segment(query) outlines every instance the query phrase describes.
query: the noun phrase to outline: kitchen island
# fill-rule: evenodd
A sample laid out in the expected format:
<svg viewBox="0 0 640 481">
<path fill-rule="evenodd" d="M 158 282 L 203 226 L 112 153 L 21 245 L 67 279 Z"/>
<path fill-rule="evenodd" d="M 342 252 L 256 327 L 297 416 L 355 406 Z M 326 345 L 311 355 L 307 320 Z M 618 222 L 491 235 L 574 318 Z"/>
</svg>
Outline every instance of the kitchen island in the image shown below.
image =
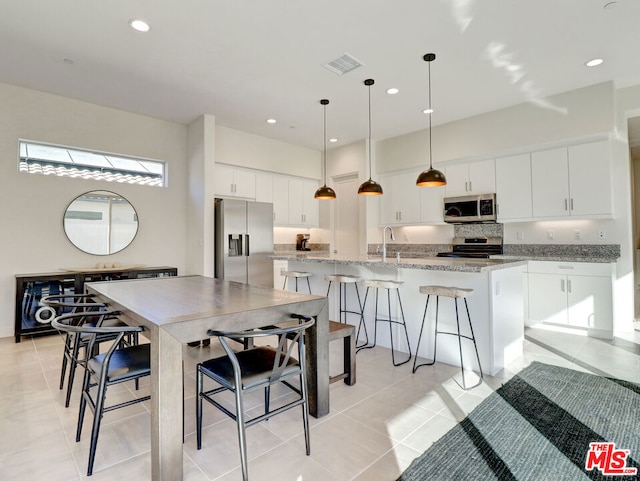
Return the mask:
<svg viewBox="0 0 640 481">
<path fill-rule="evenodd" d="M 324 275 L 339 273 L 359 276 L 363 279 L 385 279 L 405 282 L 400 291 L 412 349 L 414 355 L 419 334 L 426 298 L 418 292 L 421 285 L 442 285 L 474 289 L 474 295 L 467 300 L 484 373 L 494 375 L 522 354 L 524 335 L 525 284 L 524 273 L 527 261 L 518 259 L 476 259 L 431 257 L 415 258 L 393 256 L 384 260 L 379 256 L 335 255 L 320 253 L 303 254 L 295 253 L 282 253 L 269 257 L 276 261 L 286 262 L 286 269 L 313 273 L 310 279 L 312 292 L 318 295 L 326 295 L 327 283 L 324 279 Z M 438 336 L 438 361 L 456 365 L 460 364 L 457 339 L 452 336 Z M 435 317 L 435 302 L 430 305 L 419 355 L 428 359 L 433 359 L 433 336 Z M 439 329 L 455 330 L 455 308 L 453 300 L 442 298 L 440 304 Z M 373 325 L 375 296 L 370 292 L 364 315 L 369 332 L 373 333 Z M 471 343 L 463 346 L 465 366 L 475 366 L 476 362 Z M 331 319 L 338 319 L 337 312 L 337 290 L 333 290 L 329 300 L 329 314 Z M 378 329 L 378 344 L 390 347 L 389 329 Z M 392 298 L 392 317 L 397 318 L 400 314 L 400 310 Z M 357 299 L 349 293 L 350 310 L 357 306 Z M 464 319 L 465 313 L 462 307 L 462 331 L 466 332 Z M 380 302 L 381 313 L 386 313 L 386 307 Z M 357 325 L 358 319 L 352 316 L 350 322 Z M 394 332 L 395 340 L 401 337 Z M 396 349 L 404 349 L 399 344 Z"/>
</svg>

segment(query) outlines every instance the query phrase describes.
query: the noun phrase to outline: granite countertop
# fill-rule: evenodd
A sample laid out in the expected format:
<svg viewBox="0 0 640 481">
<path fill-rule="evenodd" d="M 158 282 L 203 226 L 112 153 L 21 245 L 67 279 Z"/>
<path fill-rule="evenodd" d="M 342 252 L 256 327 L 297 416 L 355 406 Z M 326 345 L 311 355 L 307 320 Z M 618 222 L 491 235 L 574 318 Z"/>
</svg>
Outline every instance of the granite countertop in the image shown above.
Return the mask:
<svg viewBox="0 0 640 481">
<path fill-rule="evenodd" d="M 371 255 L 344 255 L 325 253 L 286 253 L 282 252 L 268 257 L 271 259 L 315 263 L 324 263 L 358 265 L 369 267 L 403 268 L 461 272 L 482 272 L 513 267 L 526 264 L 526 260 L 516 259 L 475 259 L 431 257 L 417 258 L 408 258 L 389 256 L 385 262 L 381 256 Z"/>
<path fill-rule="evenodd" d="M 615 263 L 619 257 L 607 256 L 596 256 L 564 255 L 526 255 L 495 255 L 490 257 L 493 259 L 515 260 L 538 261 L 567 262 L 605 263 Z"/>
</svg>

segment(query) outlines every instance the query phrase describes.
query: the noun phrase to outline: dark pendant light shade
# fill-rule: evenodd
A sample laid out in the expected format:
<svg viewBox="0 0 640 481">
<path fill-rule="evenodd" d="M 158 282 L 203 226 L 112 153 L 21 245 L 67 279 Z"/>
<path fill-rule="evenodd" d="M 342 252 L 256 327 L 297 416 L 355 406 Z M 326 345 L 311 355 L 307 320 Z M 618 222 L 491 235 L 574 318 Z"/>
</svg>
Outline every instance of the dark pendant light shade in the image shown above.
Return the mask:
<svg viewBox="0 0 640 481">
<path fill-rule="evenodd" d="M 334 190 L 326 185 L 326 107 L 329 103 L 329 99 L 322 99 L 320 102 L 323 107 L 323 179 L 324 185 L 318 188 L 314 194 L 314 198 L 318 200 L 332 200 L 336 199 L 336 195 Z"/>
<path fill-rule="evenodd" d="M 371 178 L 372 165 L 371 156 L 372 145 L 371 140 L 371 87 L 374 83 L 374 79 L 366 79 L 363 84 L 369 87 L 369 143 L 368 147 L 369 163 L 369 179 L 361 184 L 358 190 L 358 195 L 366 195 L 371 196 L 383 194 L 382 186 Z"/>
<path fill-rule="evenodd" d="M 430 67 L 431 63 L 437 56 L 433 53 L 424 54 L 423 60 L 428 62 L 428 78 L 429 80 L 428 87 L 429 131 L 429 168 L 421 173 L 416 180 L 416 185 L 422 187 L 436 187 L 446 185 L 447 181 L 445 176 L 440 170 L 433 169 L 432 164 L 432 123 L 431 118 L 432 114 L 431 103 L 431 76 Z"/>
</svg>

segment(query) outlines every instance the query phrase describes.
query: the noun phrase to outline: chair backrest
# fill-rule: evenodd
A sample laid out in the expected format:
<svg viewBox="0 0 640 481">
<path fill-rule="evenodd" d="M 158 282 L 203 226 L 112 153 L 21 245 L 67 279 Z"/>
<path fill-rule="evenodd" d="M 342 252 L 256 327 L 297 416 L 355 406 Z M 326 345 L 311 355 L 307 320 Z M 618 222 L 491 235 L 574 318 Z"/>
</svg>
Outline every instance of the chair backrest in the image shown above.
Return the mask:
<svg viewBox="0 0 640 481">
<path fill-rule="evenodd" d="M 271 336 L 277 336 L 278 340 L 272 373 L 269 381 L 273 383 L 279 380 L 291 357 L 294 349 L 298 349 L 298 361 L 302 370 L 306 368 L 305 364 L 304 341 L 304 331 L 314 324 L 315 319 L 295 314 L 290 317 L 297 319 L 294 321 L 288 319 L 277 327 L 238 332 L 229 332 L 214 330 L 208 330 L 207 335 L 217 337 L 230 358 L 237 375 L 240 375 L 240 368 L 234 351 L 230 348 L 225 339 L 239 340 Z"/>
<path fill-rule="evenodd" d="M 142 332 L 145 329 L 141 326 L 129 326 L 125 325 L 111 326 L 103 326 L 102 323 L 108 319 L 112 319 L 121 313 L 118 311 L 90 311 L 88 312 L 77 312 L 65 314 L 56 317 L 51 321 L 51 325 L 57 330 L 78 335 L 88 335 L 89 339 L 87 347 L 87 352 L 93 352 L 96 340 L 101 335 L 112 335 L 114 339 L 112 344 L 106 354 L 105 365 L 108 364 L 108 360 L 126 335 Z"/>
<path fill-rule="evenodd" d="M 39 307 L 35 314 L 36 320 L 41 323 L 45 323 L 49 322 L 54 318 L 66 313 L 71 313 L 83 311 L 87 311 L 104 309 L 107 305 L 95 301 L 93 294 L 57 294 L 42 297 L 39 302 Z"/>
</svg>

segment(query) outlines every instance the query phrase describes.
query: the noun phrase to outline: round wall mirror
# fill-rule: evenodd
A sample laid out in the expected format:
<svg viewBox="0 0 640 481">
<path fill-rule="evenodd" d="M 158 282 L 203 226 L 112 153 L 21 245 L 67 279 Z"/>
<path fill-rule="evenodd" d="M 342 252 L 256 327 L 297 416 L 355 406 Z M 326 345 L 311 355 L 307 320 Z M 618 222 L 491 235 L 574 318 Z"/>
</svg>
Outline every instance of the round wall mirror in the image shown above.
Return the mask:
<svg viewBox="0 0 640 481">
<path fill-rule="evenodd" d="M 134 208 L 126 199 L 119 195 L 108 191 L 92 191 L 81 195 L 74 199 L 67 208 L 64 215 L 64 231 L 71 243 L 84 252 L 96 255 L 107 255 L 116 253 L 127 247 L 134 239 L 138 230 L 138 217 Z"/>
</svg>

